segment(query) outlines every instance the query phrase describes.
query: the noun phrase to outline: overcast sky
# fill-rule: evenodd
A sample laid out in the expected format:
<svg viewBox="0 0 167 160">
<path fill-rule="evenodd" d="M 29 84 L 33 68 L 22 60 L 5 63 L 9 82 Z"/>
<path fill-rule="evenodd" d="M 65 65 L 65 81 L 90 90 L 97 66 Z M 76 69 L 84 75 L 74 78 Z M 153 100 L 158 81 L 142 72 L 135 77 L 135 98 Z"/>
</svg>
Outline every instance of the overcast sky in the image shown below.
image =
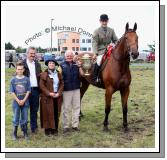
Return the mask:
<svg viewBox="0 0 167 160">
<path fill-rule="evenodd" d="M 104 3 L 99 5 L 93 1 L 94 5 L 88 3 L 84 5 L 59 5 L 55 3 L 51 5 L 9 5 L 5 6 L 5 42 L 10 42 L 16 47 L 18 46 L 27 47 L 31 45 L 44 47 L 42 48 L 50 47 L 50 32 L 46 34 L 45 29 L 50 27 L 50 21 L 53 17 L 53 26 L 65 26 L 72 27 L 81 28 L 87 32 L 91 33 L 100 26 L 99 21 L 99 16 L 104 13 L 109 15 L 109 27 L 114 28 L 116 35 L 120 38 L 124 32 L 125 28 L 126 22 L 129 22 L 130 28 L 133 28 L 134 23 L 136 22 L 138 26 L 137 31 L 139 38 L 139 50 L 146 48 L 148 43 L 152 43 L 155 39 L 155 24 L 160 22 L 155 17 L 155 13 L 159 12 L 155 6 L 155 2 L 149 5 L 144 4 L 131 4 L 121 5 L 124 3 L 118 3 L 117 5 L 107 2 L 102 2 Z M 38 37 L 34 40 L 26 45 L 25 41 L 39 32 L 42 32 L 42 35 Z M 57 47 L 57 33 L 55 30 L 53 33 L 53 47 Z"/>
</svg>

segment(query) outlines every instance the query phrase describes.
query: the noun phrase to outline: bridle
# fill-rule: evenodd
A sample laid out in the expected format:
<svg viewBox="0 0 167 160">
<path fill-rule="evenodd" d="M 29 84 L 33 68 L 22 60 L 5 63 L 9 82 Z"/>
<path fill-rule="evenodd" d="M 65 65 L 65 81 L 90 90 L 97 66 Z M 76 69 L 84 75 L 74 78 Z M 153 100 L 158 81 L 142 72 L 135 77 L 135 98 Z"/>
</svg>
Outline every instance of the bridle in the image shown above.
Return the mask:
<svg viewBox="0 0 167 160">
<path fill-rule="evenodd" d="M 123 35 L 125 39 L 127 48 L 127 51 L 130 55 L 132 51 L 131 52 L 130 46 L 128 42 L 128 40 L 126 36 L 127 33 L 133 32 L 136 33 L 136 32 L 132 30 L 128 30 L 130 31 L 125 32 L 125 34 Z M 130 44 L 133 45 L 137 43 L 132 43 L 134 44 Z"/>
<path fill-rule="evenodd" d="M 114 50 L 117 46 L 118 48 L 118 46 L 123 39 L 125 39 L 126 44 L 127 52 L 128 53 L 126 57 L 127 58 L 129 58 L 131 53 L 132 53 L 128 40 L 126 36 L 126 34 L 132 32 L 136 33 L 136 32 L 132 30 L 127 30 L 129 31 L 126 31 L 123 35 L 118 41 L 115 47 L 114 46 Z M 120 61 L 124 59 L 126 58 L 121 58 L 121 59 L 116 58 L 114 52 L 112 54 L 114 59 L 118 61 Z M 134 43 L 130 45 L 136 44 Z"/>
</svg>

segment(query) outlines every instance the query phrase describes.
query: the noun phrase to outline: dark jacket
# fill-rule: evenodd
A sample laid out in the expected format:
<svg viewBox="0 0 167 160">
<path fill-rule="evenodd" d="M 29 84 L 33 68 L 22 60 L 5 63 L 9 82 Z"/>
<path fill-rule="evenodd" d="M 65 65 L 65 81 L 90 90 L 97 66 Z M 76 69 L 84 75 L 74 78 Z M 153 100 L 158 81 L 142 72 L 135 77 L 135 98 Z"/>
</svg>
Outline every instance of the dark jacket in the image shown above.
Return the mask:
<svg viewBox="0 0 167 160">
<path fill-rule="evenodd" d="M 36 74 L 38 85 L 39 86 L 40 73 L 42 72 L 41 66 L 39 62 L 36 60 L 35 59 L 35 64 Z M 30 76 L 30 72 L 26 61 L 28 59 L 24 59 L 23 62 L 25 68 L 24 75 L 28 77 Z"/>
<path fill-rule="evenodd" d="M 54 92 L 53 85 L 53 79 L 50 78 L 48 73 L 48 69 L 47 71 L 46 69 L 44 73 L 43 71 L 40 75 L 40 82 L 39 84 L 41 92 L 40 107 L 40 112 L 41 128 L 50 128 L 54 129 L 55 128 L 54 111 L 54 103 L 53 98 L 49 96 L 50 91 L 51 92 Z M 57 98 L 58 108 L 58 118 L 59 118 L 61 110 L 62 100 L 62 94 L 64 83 L 63 85 L 62 75 L 58 72 L 59 83 L 58 92 L 60 96 Z"/>
<path fill-rule="evenodd" d="M 13 55 L 11 53 L 9 57 L 9 62 L 13 62 Z"/>
<path fill-rule="evenodd" d="M 71 66 L 70 63 L 66 61 L 62 62 L 64 63 L 61 63 L 62 72 L 64 84 L 64 91 L 69 91 L 77 89 L 81 88 L 80 87 L 80 78 L 79 69 L 77 65 L 75 64 L 77 63 L 72 62 Z"/>
</svg>

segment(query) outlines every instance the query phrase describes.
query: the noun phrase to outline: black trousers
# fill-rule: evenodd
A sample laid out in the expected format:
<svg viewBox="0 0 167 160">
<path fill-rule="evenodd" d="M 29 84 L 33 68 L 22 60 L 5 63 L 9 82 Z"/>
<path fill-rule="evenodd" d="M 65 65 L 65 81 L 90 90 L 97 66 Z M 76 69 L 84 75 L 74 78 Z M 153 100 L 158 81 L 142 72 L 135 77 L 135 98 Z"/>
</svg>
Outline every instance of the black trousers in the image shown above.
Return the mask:
<svg viewBox="0 0 167 160">
<path fill-rule="evenodd" d="M 9 62 L 9 67 L 10 69 L 12 65 L 15 69 L 15 65 L 11 62 Z"/>
</svg>

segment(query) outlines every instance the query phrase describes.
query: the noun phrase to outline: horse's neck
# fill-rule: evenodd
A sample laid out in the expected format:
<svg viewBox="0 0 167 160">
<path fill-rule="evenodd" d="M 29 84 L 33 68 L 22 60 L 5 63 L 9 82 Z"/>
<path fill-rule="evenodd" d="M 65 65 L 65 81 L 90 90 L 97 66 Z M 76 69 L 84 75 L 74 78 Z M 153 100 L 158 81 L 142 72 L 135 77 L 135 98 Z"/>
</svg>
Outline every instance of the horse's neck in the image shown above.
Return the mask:
<svg viewBox="0 0 167 160">
<path fill-rule="evenodd" d="M 119 70 L 119 71 L 124 72 L 125 72 L 130 69 L 129 68 L 130 57 L 126 57 L 127 54 L 128 56 L 127 52 L 126 43 L 125 45 L 125 40 L 123 39 L 119 42 L 117 43 L 119 43 L 117 47 L 116 45 L 115 51 L 114 49 L 113 53 L 112 57 L 113 55 L 113 60 L 114 62 L 117 66 Z"/>
</svg>

